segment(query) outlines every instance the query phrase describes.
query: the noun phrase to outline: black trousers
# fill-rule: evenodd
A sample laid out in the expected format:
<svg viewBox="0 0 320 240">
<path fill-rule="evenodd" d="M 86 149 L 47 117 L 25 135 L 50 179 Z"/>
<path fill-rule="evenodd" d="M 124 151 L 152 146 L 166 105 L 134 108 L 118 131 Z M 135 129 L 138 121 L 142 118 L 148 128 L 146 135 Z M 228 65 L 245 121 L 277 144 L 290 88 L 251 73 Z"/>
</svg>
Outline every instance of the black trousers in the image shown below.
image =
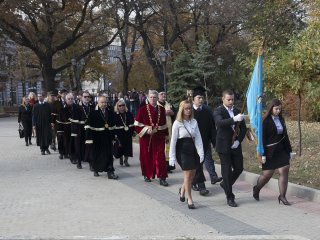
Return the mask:
<svg viewBox="0 0 320 240">
<path fill-rule="evenodd" d="M 25 138 L 25 142 L 28 143 L 30 140 L 31 142 L 32 130 L 32 121 L 22 121 L 22 125 L 24 129 Z"/>
<path fill-rule="evenodd" d="M 205 189 L 205 184 L 203 183 L 207 180 L 206 179 L 204 175 L 203 168 L 203 163 L 197 165 L 199 166 L 197 167 L 195 175 L 192 183 L 193 185 L 198 184 L 198 187 L 201 191 L 201 189 Z"/>
<path fill-rule="evenodd" d="M 225 189 L 225 192 L 227 199 L 234 199 L 234 195 L 232 191 L 232 186 L 238 178 L 242 172 L 243 170 L 243 158 L 242 151 L 240 147 L 236 148 L 238 149 L 232 149 L 230 152 L 226 153 L 218 153 L 221 161 L 221 172 Z"/>
</svg>

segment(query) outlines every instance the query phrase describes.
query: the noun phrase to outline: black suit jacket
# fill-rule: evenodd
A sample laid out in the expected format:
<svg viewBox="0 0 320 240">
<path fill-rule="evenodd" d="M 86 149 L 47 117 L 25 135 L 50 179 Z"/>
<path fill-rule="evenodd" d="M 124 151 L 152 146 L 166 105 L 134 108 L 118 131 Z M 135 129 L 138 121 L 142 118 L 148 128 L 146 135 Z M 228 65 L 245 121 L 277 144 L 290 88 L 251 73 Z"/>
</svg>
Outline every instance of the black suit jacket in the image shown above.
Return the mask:
<svg viewBox="0 0 320 240">
<path fill-rule="evenodd" d="M 275 124 L 271 116 L 269 116 L 263 120 L 263 139 L 264 155 L 268 157 L 268 158 L 272 158 L 273 155 L 277 148 L 278 144 L 268 147 L 267 146 L 267 145 L 279 142 L 281 139 L 281 143 L 283 143 L 286 151 L 289 153 L 292 152 L 292 148 L 289 139 L 284 119 L 282 117 L 278 117 L 283 127 L 283 135 L 281 135 L 277 134 L 277 129 Z M 281 138 L 284 137 L 283 139 Z"/>
<path fill-rule="evenodd" d="M 227 110 L 224 106 L 219 106 L 214 112 L 214 118 L 217 130 L 216 145 L 216 151 L 219 153 L 229 153 L 231 150 L 232 143 L 232 139 L 234 134 L 234 129 L 233 131 L 232 125 L 236 125 L 236 122 L 230 116 Z M 238 148 L 242 149 L 241 148 L 241 142 L 242 142 L 246 134 L 247 129 L 244 120 L 240 122 L 240 130 L 239 134 L 236 139 L 240 142 L 240 146 Z M 235 116 L 240 113 L 240 109 L 234 108 L 233 113 L 234 111 L 234 116 Z"/>
</svg>

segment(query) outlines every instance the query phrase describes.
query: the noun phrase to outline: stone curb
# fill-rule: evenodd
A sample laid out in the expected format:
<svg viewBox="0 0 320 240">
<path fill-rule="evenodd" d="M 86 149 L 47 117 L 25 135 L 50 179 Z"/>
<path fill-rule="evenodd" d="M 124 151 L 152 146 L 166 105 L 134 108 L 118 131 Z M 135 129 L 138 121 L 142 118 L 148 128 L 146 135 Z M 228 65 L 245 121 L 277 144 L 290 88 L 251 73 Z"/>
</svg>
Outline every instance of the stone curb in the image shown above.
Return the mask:
<svg viewBox="0 0 320 240">
<path fill-rule="evenodd" d="M 320 203 L 320 190 L 315 189 L 299 185 L 292 183 L 289 182 L 287 192 L 288 196 L 289 195 L 308 200 L 314 202 Z M 259 175 L 254 173 L 243 171 L 243 172 L 238 179 L 249 183 L 253 185 L 255 185 L 259 176 Z M 279 190 L 278 185 L 278 180 L 273 178 L 272 177 L 266 186 L 270 189 L 276 192 L 280 191 Z M 215 164 L 216 170 L 218 173 L 221 172 L 221 165 L 219 164 Z"/>
</svg>

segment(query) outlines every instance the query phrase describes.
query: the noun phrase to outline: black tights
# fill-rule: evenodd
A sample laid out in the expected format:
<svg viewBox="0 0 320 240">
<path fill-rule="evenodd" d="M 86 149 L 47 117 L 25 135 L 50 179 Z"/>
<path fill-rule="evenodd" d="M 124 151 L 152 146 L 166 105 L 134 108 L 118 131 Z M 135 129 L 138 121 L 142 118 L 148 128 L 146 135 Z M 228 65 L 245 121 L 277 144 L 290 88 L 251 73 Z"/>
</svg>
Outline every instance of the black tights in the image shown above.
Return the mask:
<svg viewBox="0 0 320 240">
<path fill-rule="evenodd" d="M 278 169 L 280 175 L 278 180 L 279 192 L 281 197 L 285 198 L 287 190 L 288 182 L 288 178 L 289 170 L 290 166 L 288 165 Z M 275 170 L 264 170 L 262 174 L 258 179 L 257 182 L 256 188 L 259 192 L 264 186 L 264 185 L 268 183 L 270 179 L 273 175 Z"/>
</svg>

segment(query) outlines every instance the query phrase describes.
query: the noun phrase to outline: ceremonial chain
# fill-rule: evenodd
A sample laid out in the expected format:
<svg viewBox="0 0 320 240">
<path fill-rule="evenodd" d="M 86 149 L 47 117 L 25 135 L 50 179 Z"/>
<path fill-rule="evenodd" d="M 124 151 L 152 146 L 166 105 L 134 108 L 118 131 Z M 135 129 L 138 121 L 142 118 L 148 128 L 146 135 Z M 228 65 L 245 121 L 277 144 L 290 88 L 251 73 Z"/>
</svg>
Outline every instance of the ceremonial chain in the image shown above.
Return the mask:
<svg viewBox="0 0 320 240">
<path fill-rule="evenodd" d="M 148 103 L 146 107 L 147 107 L 148 116 L 149 116 L 150 123 L 154 128 L 154 124 L 153 124 L 151 115 L 149 105 Z M 155 127 L 157 128 L 155 129 L 158 129 L 160 118 L 160 108 L 157 104 L 158 112 L 158 117 L 157 122 Z"/>
<path fill-rule="evenodd" d="M 129 130 L 128 126 L 126 124 L 126 113 L 124 113 L 125 117 L 125 121 L 123 121 L 122 115 L 123 114 L 119 113 L 121 120 L 124 126 L 124 130 L 127 131 Z"/>
<path fill-rule="evenodd" d="M 104 116 L 104 114 L 101 108 L 99 109 L 102 111 L 99 112 L 105 122 L 105 128 L 108 128 L 109 126 L 107 122 L 108 118 L 107 120 Z M 106 109 L 105 110 L 106 112 Z"/>
<path fill-rule="evenodd" d="M 88 114 L 86 112 L 84 105 L 82 105 L 82 108 L 84 112 L 86 119 L 88 119 Z M 89 112 L 90 114 L 90 106 L 88 106 Z"/>
</svg>

